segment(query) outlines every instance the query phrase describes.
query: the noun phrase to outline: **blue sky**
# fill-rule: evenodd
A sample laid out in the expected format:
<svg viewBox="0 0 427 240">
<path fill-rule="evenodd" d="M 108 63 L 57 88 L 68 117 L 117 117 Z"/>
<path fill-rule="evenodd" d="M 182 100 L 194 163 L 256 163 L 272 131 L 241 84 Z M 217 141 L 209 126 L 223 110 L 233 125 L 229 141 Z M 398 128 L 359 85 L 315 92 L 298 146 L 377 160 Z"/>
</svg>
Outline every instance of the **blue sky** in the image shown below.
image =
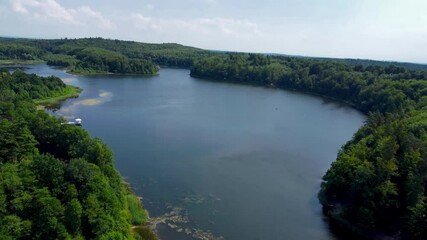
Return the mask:
<svg viewBox="0 0 427 240">
<path fill-rule="evenodd" d="M 167 42 L 174 42 L 207 49 L 254 52 L 282 53 L 296 55 L 405 61 L 427 63 L 427 1 L 423 0 L 272 0 L 253 1 L 247 0 L 122 0 L 118 1 L 86 0 L 0 0 L 0 35 L 39 38 L 51 38 L 100 37 L 158 43 Z"/>
</svg>

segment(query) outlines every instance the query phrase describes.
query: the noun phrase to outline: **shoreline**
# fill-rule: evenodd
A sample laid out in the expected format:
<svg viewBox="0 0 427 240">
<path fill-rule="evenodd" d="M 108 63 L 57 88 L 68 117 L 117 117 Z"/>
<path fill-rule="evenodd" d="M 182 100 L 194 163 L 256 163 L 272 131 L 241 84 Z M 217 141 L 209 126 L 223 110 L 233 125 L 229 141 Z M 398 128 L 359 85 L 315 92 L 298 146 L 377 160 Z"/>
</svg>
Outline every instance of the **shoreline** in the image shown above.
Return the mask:
<svg viewBox="0 0 427 240">
<path fill-rule="evenodd" d="M 152 222 L 152 220 L 147 209 L 143 207 L 142 201 L 143 197 L 136 194 L 132 188 L 131 184 L 124 179 L 127 178 L 121 175 L 120 175 L 123 181 L 123 183 L 127 192 L 127 195 L 131 195 L 137 199 L 143 211 L 147 214 L 147 218 L 145 223 L 139 224 L 133 224 L 132 223 L 131 228 L 135 235 L 136 234 L 147 240 L 159 240 L 159 236 L 155 230 L 151 228 Z"/>
<path fill-rule="evenodd" d="M 72 67 L 67 67 L 51 65 L 44 63 L 46 62 L 42 62 L 40 63 L 34 63 L 37 64 L 46 64 L 47 66 L 56 68 L 64 70 L 65 72 L 73 75 L 82 76 L 129 76 L 142 76 L 147 77 L 156 76 L 160 74 L 158 70 L 157 72 L 152 74 L 134 73 L 119 73 L 107 72 L 87 71 L 75 72 Z M 1 62 L 0 64 L 1 66 Z"/>
<path fill-rule="evenodd" d="M 131 230 L 133 234 L 147 240 L 159 240 L 159 238 L 155 231 L 153 231 L 150 227 L 152 223 L 149 214 L 148 210 L 143 207 L 142 201 L 142 197 L 137 195 L 133 190 L 129 182 L 126 181 L 124 177 L 120 174 L 120 178 L 121 177 L 127 193 L 126 196 L 130 196 L 129 195 L 138 200 L 140 208 L 143 211 L 147 214 L 147 219 L 145 223 L 135 225 L 131 223 Z M 67 87 L 68 92 L 62 95 L 50 98 L 33 100 L 36 105 L 36 109 L 44 111 L 48 107 L 73 98 L 78 98 L 83 89 L 78 87 L 66 84 L 66 89 Z M 132 214 L 131 210 L 132 209 L 128 208 L 129 214 L 133 215 Z"/>
<path fill-rule="evenodd" d="M 73 71 L 75 67 L 71 66 L 66 67 L 62 66 L 50 65 L 46 63 L 44 63 L 48 66 L 58 68 L 66 71 L 67 73 L 79 76 L 96 76 L 98 75 L 103 76 L 103 75 L 107 76 L 109 75 L 126 76 L 130 75 L 131 76 L 147 76 L 147 77 L 159 75 L 159 70 L 155 73 L 148 74 L 140 73 L 115 73 L 111 72 L 99 71 L 94 70 L 94 71 L 89 70 L 77 71 Z"/>
<path fill-rule="evenodd" d="M 334 102 L 348 106 L 362 113 L 367 116 L 368 116 L 369 112 L 364 111 L 358 107 L 354 104 L 350 102 L 336 98 L 325 95 L 322 94 L 309 91 L 305 91 L 293 88 L 282 88 L 275 85 L 264 85 L 247 82 L 242 82 L 231 80 L 227 80 L 211 78 L 201 77 L 203 76 L 192 75 L 190 71 L 190 76 L 198 80 L 223 83 L 240 85 L 257 87 L 261 87 L 271 89 L 287 91 L 300 94 L 313 96 L 322 98 L 322 99 L 326 100 L 335 101 Z"/>
<path fill-rule="evenodd" d="M 155 76 L 159 75 L 159 72 L 154 73 L 152 74 L 134 73 L 121 73 L 103 72 L 92 72 L 88 71 L 80 72 L 75 72 L 67 68 L 65 68 L 66 72 L 70 74 L 81 76 L 122 76 L 141 76 L 148 77 Z M 54 66 L 52 67 L 56 67 L 58 66 Z M 52 65 L 47 65 L 50 66 Z"/>
<path fill-rule="evenodd" d="M 30 65 L 43 64 L 47 63 L 43 60 L 30 60 L 12 59 L 1 59 L 0 62 L 0 66 L 18 65 Z"/>
<path fill-rule="evenodd" d="M 68 92 L 62 95 L 54 97 L 43 99 L 41 99 L 33 100 L 36 105 L 38 110 L 43 110 L 47 108 L 45 107 L 53 106 L 60 103 L 61 102 L 71 98 L 78 98 L 83 90 L 83 89 L 80 88 L 75 86 L 69 85 L 67 85 Z"/>
</svg>

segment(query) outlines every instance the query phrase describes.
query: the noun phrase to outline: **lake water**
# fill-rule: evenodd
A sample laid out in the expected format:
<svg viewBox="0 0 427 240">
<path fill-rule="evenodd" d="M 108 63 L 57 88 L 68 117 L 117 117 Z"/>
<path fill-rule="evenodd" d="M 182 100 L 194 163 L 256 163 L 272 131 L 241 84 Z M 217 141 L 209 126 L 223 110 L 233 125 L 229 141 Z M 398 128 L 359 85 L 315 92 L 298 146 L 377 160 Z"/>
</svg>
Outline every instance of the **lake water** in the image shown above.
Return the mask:
<svg viewBox="0 0 427 240">
<path fill-rule="evenodd" d="M 158 233 L 162 239 L 194 239 L 205 237 L 212 239 L 303 239 L 338 239 L 331 232 L 321 213 L 321 207 L 316 197 L 322 177 L 334 159 L 340 147 L 349 140 L 365 119 L 364 115 L 349 107 L 316 97 L 281 90 L 206 81 L 189 77 L 189 70 L 173 69 L 161 69 L 160 75 L 151 77 L 131 76 L 77 76 L 43 65 L 30 66 L 27 71 L 41 75 L 57 75 L 67 83 L 81 87 L 83 91 L 79 98 L 66 101 L 55 114 L 68 118 L 79 117 L 83 119 L 83 126 L 92 136 L 102 138 L 113 150 L 118 170 L 132 186 L 137 194 L 143 197 L 143 203 L 154 220 L 167 222 L 157 225 Z"/>
</svg>

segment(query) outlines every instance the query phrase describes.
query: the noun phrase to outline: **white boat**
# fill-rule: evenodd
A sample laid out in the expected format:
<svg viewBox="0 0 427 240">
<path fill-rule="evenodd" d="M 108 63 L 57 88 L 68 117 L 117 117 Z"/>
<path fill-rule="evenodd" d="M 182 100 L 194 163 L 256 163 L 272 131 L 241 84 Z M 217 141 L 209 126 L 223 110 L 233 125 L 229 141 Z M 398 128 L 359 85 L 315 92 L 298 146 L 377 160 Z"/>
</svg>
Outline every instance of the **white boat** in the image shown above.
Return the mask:
<svg viewBox="0 0 427 240">
<path fill-rule="evenodd" d="M 78 118 L 76 118 L 75 121 L 75 125 L 80 126 L 82 126 L 82 119 Z"/>
<path fill-rule="evenodd" d="M 77 117 L 74 121 L 70 121 L 66 123 L 61 123 L 63 124 L 67 124 L 79 126 L 82 126 L 82 119 L 78 118 Z"/>
</svg>

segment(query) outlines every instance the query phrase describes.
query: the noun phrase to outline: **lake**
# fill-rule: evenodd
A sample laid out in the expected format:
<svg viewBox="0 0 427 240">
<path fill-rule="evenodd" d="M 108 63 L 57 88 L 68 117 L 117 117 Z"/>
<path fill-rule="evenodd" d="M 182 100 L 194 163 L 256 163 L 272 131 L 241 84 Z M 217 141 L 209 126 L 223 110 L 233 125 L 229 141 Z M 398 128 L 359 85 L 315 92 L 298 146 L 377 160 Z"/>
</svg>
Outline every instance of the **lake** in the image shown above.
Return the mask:
<svg viewBox="0 0 427 240">
<path fill-rule="evenodd" d="M 341 146 L 348 141 L 365 120 L 365 115 L 347 106 L 317 97 L 281 90 L 200 80 L 189 76 L 189 70 L 163 68 L 159 75 L 150 77 L 109 75 L 101 76 L 77 76 L 43 65 L 29 66 L 27 72 L 42 75 L 55 75 L 62 78 L 66 83 L 81 87 L 83 91 L 79 98 L 66 101 L 54 114 L 68 118 L 78 117 L 83 119 L 83 127 L 93 136 L 102 138 L 113 150 L 117 168 L 138 195 L 143 197 L 143 202 L 157 226 L 158 233 L 161 239 L 246 239 L 338 239 L 331 231 L 322 215 L 321 208 L 316 196 L 320 187 L 321 179 L 334 159 Z"/>
</svg>

